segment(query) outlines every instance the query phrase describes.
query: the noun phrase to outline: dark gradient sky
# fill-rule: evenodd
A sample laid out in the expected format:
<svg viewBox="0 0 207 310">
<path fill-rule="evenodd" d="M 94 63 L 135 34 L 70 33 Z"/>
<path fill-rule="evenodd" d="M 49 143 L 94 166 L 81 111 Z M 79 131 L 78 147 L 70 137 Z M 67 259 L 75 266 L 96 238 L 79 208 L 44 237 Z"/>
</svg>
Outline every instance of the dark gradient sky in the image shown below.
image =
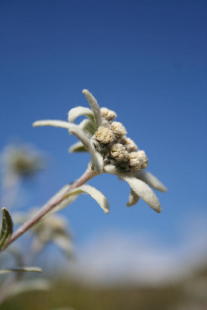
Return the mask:
<svg viewBox="0 0 207 310">
<path fill-rule="evenodd" d="M 169 189 L 169 193 L 159 195 L 164 210 L 161 215 L 156 214 L 142 202 L 133 208 L 124 208 L 128 197 L 128 186 L 112 176 L 103 175 L 91 182 L 106 194 L 109 199 L 111 207 L 111 214 L 105 216 L 90 198 L 83 196 L 72 206 L 65 211 L 70 220 L 76 240 L 82 240 L 106 230 L 118 230 L 129 233 L 148 232 L 168 245 L 175 245 L 179 240 L 184 223 L 190 218 L 207 218 L 206 201 L 207 172 L 206 157 L 207 149 L 206 136 L 207 88 L 207 1 L 200 1 L 70 1 L 45 1 L 8 1 L 0 0 L 0 102 L 1 106 L 0 121 L 0 147 L 16 139 L 32 143 L 45 152 L 48 157 L 48 169 L 40 178 L 30 199 L 36 205 L 42 203 L 63 185 L 77 177 L 84 169 L 88 159 L 87 155 L 67 155 L 67 148 L 75 139 L 62 129 L 44 128 L 32 129 L 31 124 L 34 120 L 48 118 L 65 119 L 67 111 L 72 107 L 78 105 L 87 105 L 81 93 L 82 88 L 89 88 L 98 99 L 101 105 L 109 107 L 117 111 L 119 118 L 126 126 L 129 134 L 150 157 L 150 170 L 160 177 Z"/>
</svg>

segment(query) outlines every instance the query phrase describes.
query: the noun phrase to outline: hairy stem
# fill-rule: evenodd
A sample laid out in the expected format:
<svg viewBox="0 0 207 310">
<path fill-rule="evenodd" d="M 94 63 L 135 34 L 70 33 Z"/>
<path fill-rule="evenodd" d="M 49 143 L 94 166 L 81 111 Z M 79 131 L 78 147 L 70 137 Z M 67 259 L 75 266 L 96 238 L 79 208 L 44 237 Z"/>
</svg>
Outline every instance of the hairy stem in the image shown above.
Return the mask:
<svg viewBox="0 0 207 310">
<path fill-rule="evenodd" d="M 13 234 L 9 240 L 4 247 L 4 250 L 11 244 L 20 237 L 24 234 L 36 224 L 46 215 L 56 208 L 59 204 L 65 200 L 66 193 L 67 194 L 69 194 L 71 190 L 76 188 L 86 183 L 86 182 L 98 174 L 89 167 L 85 172 L 83 175 L 70 185 L 65 186 L 61 191 L 49 200 L 46 204 L 42 206 L 39 210 L 32 218 L 27 221 L 21 226 Z"/>
</svg>

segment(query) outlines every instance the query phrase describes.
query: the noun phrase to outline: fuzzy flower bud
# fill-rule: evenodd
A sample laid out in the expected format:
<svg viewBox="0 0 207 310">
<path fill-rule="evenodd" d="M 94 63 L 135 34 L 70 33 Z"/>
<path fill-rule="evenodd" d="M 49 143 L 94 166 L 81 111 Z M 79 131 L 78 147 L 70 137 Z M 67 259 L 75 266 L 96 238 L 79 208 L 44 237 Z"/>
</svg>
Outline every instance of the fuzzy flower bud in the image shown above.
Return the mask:
<svg viewBox="0 0 207 310">
<path fill-rule="evenodd" d="M 129 153 L 129 163 L 130 167 L 136 170 L 138 170 L 146 168 L 148 164 L 148 159 L 145 152 L 141 150 L 142 151 L 133 152 Z"/>
<path fill-rule="evenodd" d="M 134 141 L 131 139 L 127 137 L 123 137 L 122 141 L 121 141 L 122 143 L 125 147 L 128 152 L 133 152 L 138 150 L 138 148 Z"/>
<path fill-rule="evenodd" d="M 101 116 L 108 121 L 111 121 L 117 117 L 117 114 L 113 111 L 107 108 L 103 108 L 105 107 L 101 108 Z"/>
<path fill-rule="evenodd" d="M 111 129 L 116 137 L 119 138 L 120 138 L 125 135 L 126 135 L 127 132 L 125 128 L 122 124 L 123 123 L 118 122 L 114 121 L 116 122 L 112 122 L 111 125 Z"/>
<path fill-rule="evenodd" d="M 100 126 L 95 133 L 95 135 L 94 136 L 97 141 L 103 144 L 107 144 L 113 142 L 114 140 L 114 135 L 111 129 L 107 127 L 101 126 Z"/>
<path fill-rule="evenodd" d="M 123 145 L 119 143 L 116 143 L 112 146 L 111 151 L 111 157 L 115 159 L 115 160 L 119 162 L 128 161 L 129 157 L 129 155 L 127 151 Z"/>
</svg>

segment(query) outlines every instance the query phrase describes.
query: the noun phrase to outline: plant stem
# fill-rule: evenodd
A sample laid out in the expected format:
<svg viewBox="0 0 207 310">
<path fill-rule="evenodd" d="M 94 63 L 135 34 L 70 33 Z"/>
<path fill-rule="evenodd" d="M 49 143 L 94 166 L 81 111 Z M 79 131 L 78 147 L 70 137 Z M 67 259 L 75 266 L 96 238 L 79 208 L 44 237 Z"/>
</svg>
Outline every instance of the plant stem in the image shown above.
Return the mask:
<svg viewBox="0 0 207 310">
<path fill-rule="evenodd" d="M 20 237 L 30 229 L 41 220 L 44 216 L 50 212 L 62 202 L 64 201 L 66 193 L 68 195 L 70 191 L 84 184 L 89 180 L 98 174 L 89 167 L 83 174 L 83 175 L 70 185 L 67 185 L 62 189 L 45 204 L 39 210 L 32 218 L 27 221 L 21 226 L 13 234 L 9 240 L 5 245 L 3 250 L 4 250 L 12 243 Z"/>
</svg>

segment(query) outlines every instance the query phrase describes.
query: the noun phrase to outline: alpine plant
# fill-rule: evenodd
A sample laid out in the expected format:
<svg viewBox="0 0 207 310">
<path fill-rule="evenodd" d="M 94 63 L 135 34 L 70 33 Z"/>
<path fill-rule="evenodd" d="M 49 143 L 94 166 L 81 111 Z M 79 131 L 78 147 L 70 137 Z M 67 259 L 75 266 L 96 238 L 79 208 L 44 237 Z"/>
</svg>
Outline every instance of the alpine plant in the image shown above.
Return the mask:
<svg viewBox="0 0 207 310">
<path fill-rule="evenodd" d="M 69 148 L 69 152 L 89 152 L 91 156 L 89 167 L 94 171 L 95 175 L 106 173 L 115 175 L 129 184 L 130 188 L 130 192 L 127 206 L 131 206 L 136 204 L 141 197 L 151 208 L 158 212 L 161 212 L 160 203 L 152 188 L 162 192 L 167 190 L 165 186 L 152 174 L 145 169 L 148 167 L 148 158 L 144 150 L 139 149 L 137 145 L 131 138 L 127 136 L 127 130 L 121 122 L 116 121 L 117 113 L 105 107 L 100 107 L 96 99 L 88 90 L 84 89 L 82 92 L 90 107 L 77 106 L 69 110 L 67 121 L 53 120 L 42 120 L 34 122 L 32 126 L 53 126 L 67 129 L 69 133 L 74 135 L 80 140 Z M 84 185 L 83 191 L 89 193 L 92 197 L 96 199 L 96 190 L 88 185 Z M 105 203 L 103 207 L 105 213 L 109 211 L 108 203 Z M 79 123 L 75 123 L 80 116 L 87 117 Z M 103 194 L 99 192 L 104 198 Z"/>
</svg>

